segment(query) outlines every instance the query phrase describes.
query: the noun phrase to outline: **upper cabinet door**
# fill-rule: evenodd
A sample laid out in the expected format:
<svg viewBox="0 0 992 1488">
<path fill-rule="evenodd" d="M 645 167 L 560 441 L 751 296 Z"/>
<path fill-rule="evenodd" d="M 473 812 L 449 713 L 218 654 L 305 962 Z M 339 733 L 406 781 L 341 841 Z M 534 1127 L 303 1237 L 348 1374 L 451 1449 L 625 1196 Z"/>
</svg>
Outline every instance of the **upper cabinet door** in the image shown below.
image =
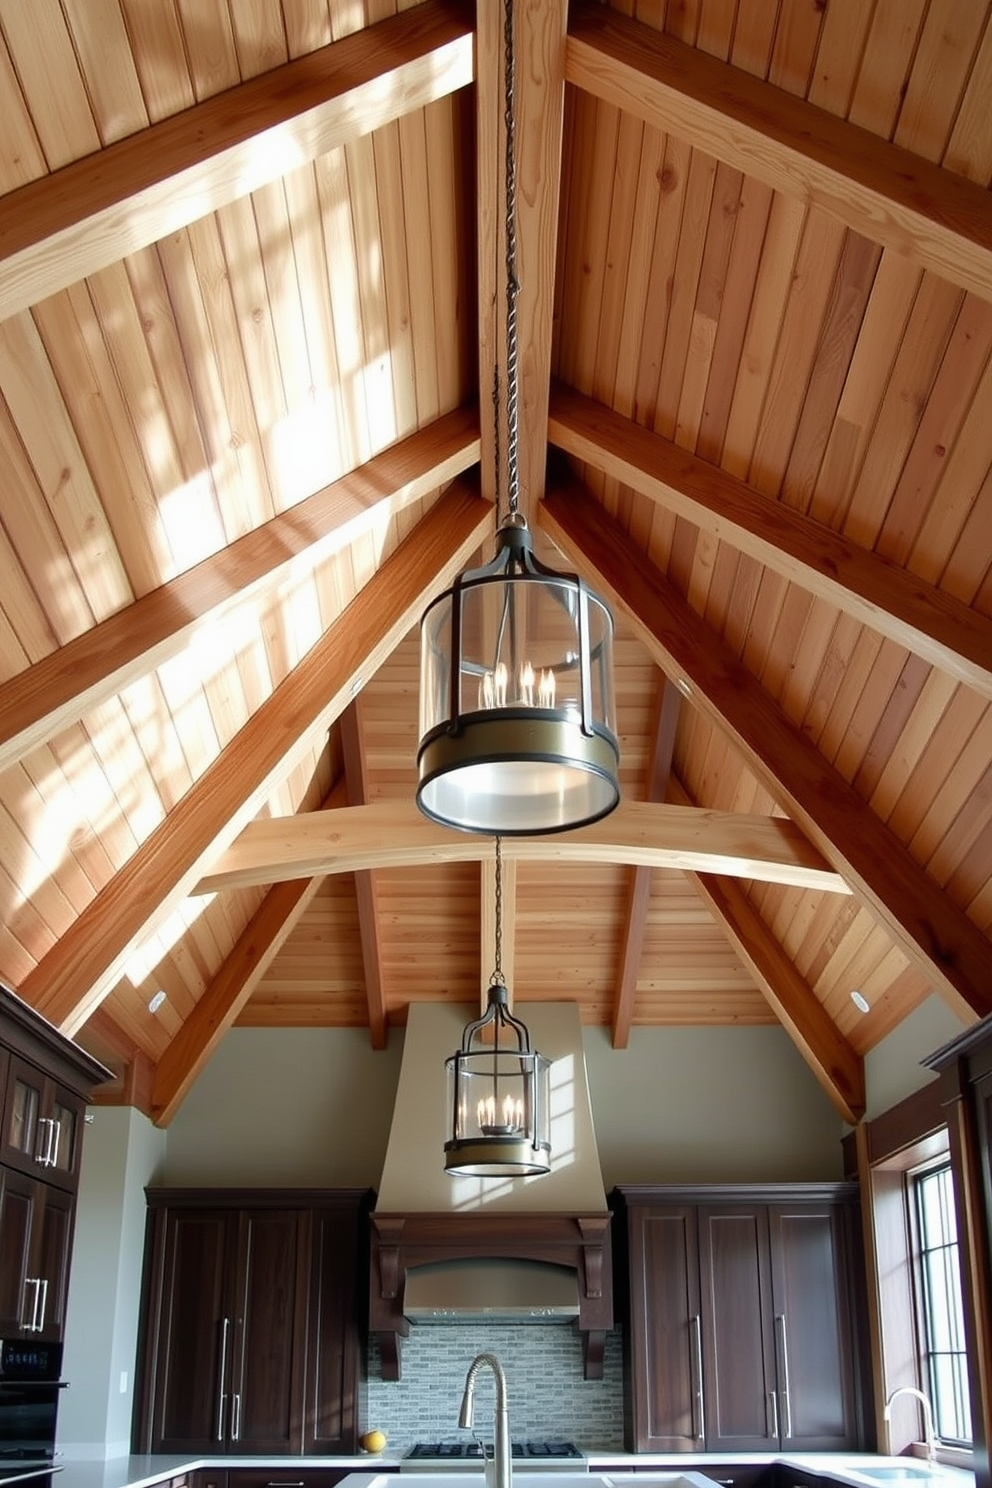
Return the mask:
<svg viewBox="0 0 992 1488">
<path fill-rule="evenodd" d="M 769 1262 L 767 1216 L 764 1205 L 737 1204 L 699 1209 L 699 1259 L 704 1345 L 704 1377 L 707 1451 L 765 1451 L 779 1444 L 781 1408 L 775 1373 L 771 1275 Z"/>
<path fill-rule="evenodd" d="M 794 1451 L 841 1451 L 858 1446 L 861 1435 L 858 1405 L 859 1352 L 855 1346 L 856 1323 L 855 1280 L 851 1263 L 851 1207 L 838 1204 L 770 1205 L 769 1223 L 777 1376 L 779 1389 L 781 1446 Z"/>
<path fill-rule="evenodd" d="M 704 1450 L 706 1436 L 696 1211 L 693 1205 L 631 1207 L 628 1218 L 630 1284 L 629 1379 L 632 1392 L 634 1449 L 638 1451 L 685 1452 Z"/>
<path fill-rule="evenodd" d="M 75 1189 L 78 1183 L 79 1154 L 85 1105 L 82 1099 L 57 1083 L 29 1061 L 12 1055 L 7 1072 L 0 1151 L 0 1161 L 61 1187 Z"/>
<path fill-rule="evenodd" d="M 308 1294 L 309 1214 L 301 1209 L 246 1209 L 239 1215 L 232 1369 L 232 1404 L 228 1451 L 243 1453 L 264 1452 L 290 1454 L 302 1451 L 303 1392 L 306 1361 L 305 1337 Z"/>
</svg>

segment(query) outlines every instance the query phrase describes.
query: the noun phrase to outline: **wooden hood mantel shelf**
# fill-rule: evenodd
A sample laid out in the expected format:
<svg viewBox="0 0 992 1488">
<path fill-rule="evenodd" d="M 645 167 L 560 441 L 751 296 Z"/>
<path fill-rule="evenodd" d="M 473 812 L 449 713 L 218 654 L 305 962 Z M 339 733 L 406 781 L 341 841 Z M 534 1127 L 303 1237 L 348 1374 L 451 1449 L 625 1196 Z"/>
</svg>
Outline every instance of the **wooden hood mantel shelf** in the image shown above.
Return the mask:
<svg viewBox="0 0 992 1488">
<path fill-rule="evenodd" d="M 401 1372 L 401 1338 L 409 1334 L 410 1323 L 403 1310 L 405 1282 L 409 1268 L 464 1259 L 516 1259 L 548 1263 L 573 1270 L 577 1277 L 579 1314 L 576 1323 L 584 1338 L 584 1374 L 587 1379 L 602 1378 L 605 1337 L 613 1325 L 611 1215 L 606 1211 L 592 1214 L 536 1213 L 372 1213 L 371 1220 L 370 1287 L 370 1330 L 378 1337 L 384 1380 L 399 1380 Z"/>
</svg>

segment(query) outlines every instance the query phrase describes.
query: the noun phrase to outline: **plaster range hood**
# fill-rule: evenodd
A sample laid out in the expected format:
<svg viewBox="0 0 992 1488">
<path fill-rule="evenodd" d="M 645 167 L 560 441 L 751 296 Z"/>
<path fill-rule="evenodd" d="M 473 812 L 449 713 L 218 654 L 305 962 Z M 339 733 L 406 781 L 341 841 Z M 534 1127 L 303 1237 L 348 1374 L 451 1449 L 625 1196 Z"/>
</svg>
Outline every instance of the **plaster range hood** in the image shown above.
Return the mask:
<svg viewBox="0 0 992 1488">
<path fill-rule="evenodd" d="M 550 1173 L 533 1178 L 456 1178 L 444 1171 L 443 1152 L 449 1117 L 445 1107 L 444 1061 L 460 1044 L 463 1025 L 477 1013 L 473 1007 L 421 1003 L 410 1008 L 391 1130 L 376 1208 L 371 1217 L 370 1328 L 378 1337 L 384 1379 L 400 1378 L 400 1342 L 412 1326 L 478 1320 L 494 1323 L 570 1322 L 583 1333 L 585 1377 L 601 1378 L 605 1337 L 613 1323 L 610 1221 L 595 1142 L 577 1005 L 527 1003 L 523 1011 L 535 1046 L 552 1062 L 552 1157 Z"/>
</svg>

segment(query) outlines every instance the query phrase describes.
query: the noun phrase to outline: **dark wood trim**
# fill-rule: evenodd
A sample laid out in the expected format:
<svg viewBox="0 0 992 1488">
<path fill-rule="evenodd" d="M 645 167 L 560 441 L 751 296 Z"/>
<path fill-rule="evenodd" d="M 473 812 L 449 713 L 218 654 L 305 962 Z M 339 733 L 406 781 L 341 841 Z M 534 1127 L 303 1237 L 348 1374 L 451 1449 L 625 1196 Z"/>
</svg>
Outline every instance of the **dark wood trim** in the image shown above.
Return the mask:
<svg viewBox="0 0 992 1488">
<path fill-rule="evenodd" d="M 3 1022 L 3 1042 L 10 1050 L 42 1066 L 53 1079 L 88 1100 L 94 1087 L 115 1079 L 114 1074 L 64 1034 L 7 986 L 0 981 L 0 1016 Z"/>
<path fill-rule="evenodd" d="M 939 1081 L 931 1081 L 866 1124 L 868 1141 L 868 1159 L 871 1166 L 889 1160 L 905 1149 L 933 1138 L 947 1129 L 948 1121 Z"/>
<path fill-rule="evenodd" d="M 369 1325 L 380 1345 L 383 1379 L 393 1380 L 401 1378 L 401 1338 L 408 1335 L 410 1326 L 402 1311 L 405 1276 L 410 1267 L 470 1258 L 511 1258 L 543 1261 L 575 1270 L 579 1296 L 578 1327 L 585 1339 L 585 1378 L 602 1378 L 605 1335 L 613 1326 L 613 1284 L 610 1213 L 575 1215 L 541 1213 L 459 1214 L 427 1212 L 418 1214 L 373 1213 L 371 1217 Z"/>
</svg>

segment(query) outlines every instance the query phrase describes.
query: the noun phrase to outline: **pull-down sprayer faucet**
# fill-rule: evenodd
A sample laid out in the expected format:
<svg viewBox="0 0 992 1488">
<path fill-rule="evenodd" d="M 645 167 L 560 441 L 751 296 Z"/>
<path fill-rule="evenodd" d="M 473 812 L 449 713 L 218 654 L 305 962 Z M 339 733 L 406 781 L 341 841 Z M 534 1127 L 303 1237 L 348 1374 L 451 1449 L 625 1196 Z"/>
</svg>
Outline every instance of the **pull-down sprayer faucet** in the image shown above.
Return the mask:
<svg viewBox="0 0 992 1488">
<path fill-rule="evenodd" d="M 885 1404 L 883 1412 L 883 1420 L 887 1423 L 891 1423 L 892 1412 L 891 1408 L 894 1401 L 902 1395 L 912 1395 L 922 1404 L 926 1437 L 927 1455 L 930 1461 L 936 1461 L 937 1441 L 931 1404 L 927 1395 L 916 1387 L 904 1386 L 892 1391 Z"/>
<path fill-rule="evenodd" d="M 494 1479 L 491 1488 L 511 1488 L 512 1477 L 507 1389 L 505 1374 L 497 1358 L 492 1353 L 484 1352 L 477 1355 L 470 1365 L 467 1373 L 459 1417 L 459 1427 L 472 1430 L 474 1411 L 474 1391 L 477 1377 L 481 1367 L 486 1366 L 491 1370 L 495 1380 L 496 1394 L 494 1417 L 494 1454 L 493 1459 Z M 487 1461 L 487 1481 L 489 1477 L 489 1465 Z"/>
</svg>

